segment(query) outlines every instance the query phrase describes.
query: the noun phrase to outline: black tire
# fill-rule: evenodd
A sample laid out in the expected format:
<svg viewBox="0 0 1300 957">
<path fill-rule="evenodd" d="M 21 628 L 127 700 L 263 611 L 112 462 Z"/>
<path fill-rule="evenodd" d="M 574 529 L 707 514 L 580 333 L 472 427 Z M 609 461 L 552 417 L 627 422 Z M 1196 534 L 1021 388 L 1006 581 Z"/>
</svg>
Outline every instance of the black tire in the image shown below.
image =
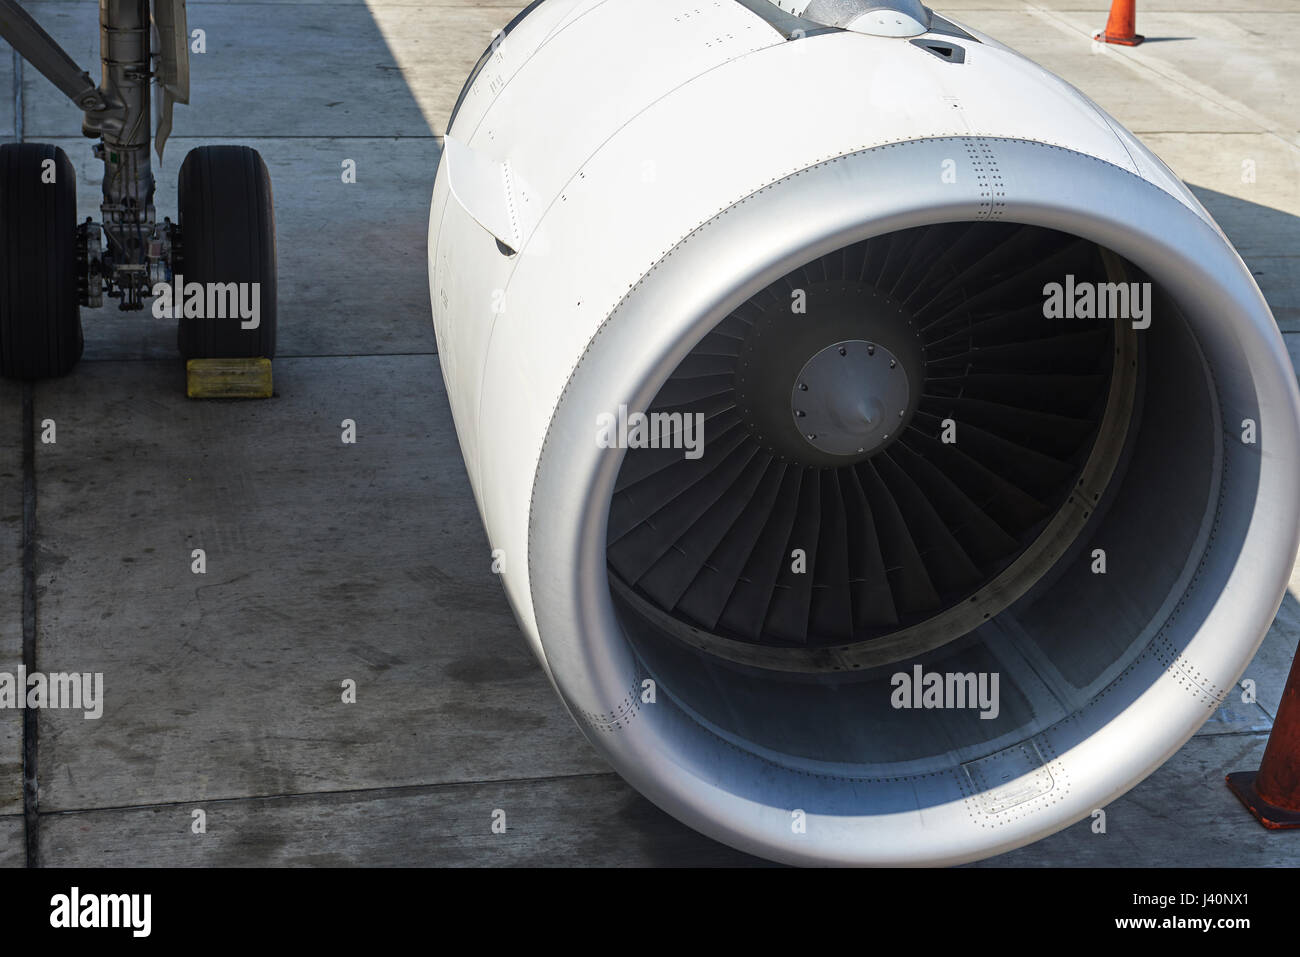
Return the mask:
<svg viewBox="0 0 1300 957">
<path fill-rule="evenodd" d="M 207 146 L 191 150 L 179 173 L 180 254 L 173 259 L 174 272 L 188 286 L 197 281 L 206 291 L 209 283 L 260 284 L 258 327 L 245 330 L 238 316 L 225 318 L 178 318 L 178 344 L 183 358 L 275 358 L 277 315 L 277 268 L 272 190 L 268 170 L 258 151 L 241 146 Z"/>
<path fill-rule="evenodd" d="M 49 144 L 25 143 L 0 145 L 0 377 L 33 380 L 62 376 L 71 371 L 82 356 L 83 346 L 77 279 L 75 170 L 64 151 Z M 46 162 L 53 160 L 54 182 L 50 182 Z"/>
</svg>

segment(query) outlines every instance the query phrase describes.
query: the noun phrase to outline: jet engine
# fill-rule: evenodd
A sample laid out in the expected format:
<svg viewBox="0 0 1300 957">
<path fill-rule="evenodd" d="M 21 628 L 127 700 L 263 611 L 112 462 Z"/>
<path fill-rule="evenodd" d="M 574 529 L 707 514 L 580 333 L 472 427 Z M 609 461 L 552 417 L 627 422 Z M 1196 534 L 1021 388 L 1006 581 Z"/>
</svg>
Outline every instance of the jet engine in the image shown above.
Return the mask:
<svg viewBox="0 0 1300 957">
<path fill-rule="evenodd" d="M 1082 93 L 1006 47 L 911 0 L 540 0 L 497 37 L 470 77 L 449 126 L 432 200 L 428 261 L 439 356 L 466 466 L 508 598 L 527 639 L 583 734 L 626 780 L 664 810 L 716 840 L 769 859 L 796 864 L 950 865 L 989 857 L 1057 832 L 1123 794 L 1178 750 L 1235 687 L 1280 606 L 1300 536 L 1300 397 L 1281 337 L 1251 274 L 1201 204 L 1166 166 Z"/>
</svg>

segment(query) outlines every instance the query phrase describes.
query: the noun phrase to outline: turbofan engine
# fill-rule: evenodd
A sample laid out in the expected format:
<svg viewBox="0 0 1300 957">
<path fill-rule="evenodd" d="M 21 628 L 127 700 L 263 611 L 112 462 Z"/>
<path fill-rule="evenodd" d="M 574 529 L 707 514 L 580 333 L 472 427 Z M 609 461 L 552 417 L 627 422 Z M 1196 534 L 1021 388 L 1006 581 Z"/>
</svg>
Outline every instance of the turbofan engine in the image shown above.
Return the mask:
<svg viewBox="0 0 1300 957">
<path fill-rule="evenodd" d="M 910 1 L 543 0 L 526 9 L 484 55 L 456 105 L 436 182 L 428 243 L 432 304 L 443 374 L 472 486 L 518 622 L 576 722 L 618 773 L 667 812 L 726 844 L 779 861 L 812 864 L 949 864 L 989 857 L 1060 830 L 1124 793 L 1174 753 L 1222 702 L 1253 656 L 1283 597 L 1299 538 L 1300 395 L 1279 332 L 1248 270 L 1196 198 L 1153 154 L 1078 91 L 997 42 Z"/>
</svg>

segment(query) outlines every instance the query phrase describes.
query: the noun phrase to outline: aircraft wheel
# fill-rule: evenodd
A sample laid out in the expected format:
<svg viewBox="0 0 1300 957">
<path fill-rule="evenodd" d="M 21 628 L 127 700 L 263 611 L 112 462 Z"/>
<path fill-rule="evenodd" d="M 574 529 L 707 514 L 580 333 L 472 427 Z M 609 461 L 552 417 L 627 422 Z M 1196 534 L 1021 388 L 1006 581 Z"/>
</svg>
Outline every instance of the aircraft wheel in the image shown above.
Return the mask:
<svg viewBox="0 0 1300 957">
<path fill-rule="evenodd" d="M 173 307 L 178 318 L 178 341 L 181 355 L 188 359 L 231 358 L 275 358 L 277 319 L 277 268 L 272 190 L 268 170 L 258 151 L 243 146 L 206 146 L 191 150 L 181 168 L 179 178 L 179 252 L 173 251 L 174 292 Z M 191 290 L 203 296 L 199 307 L 192 304 Z"/>
<path fill-rule="evenodd" d="M 35 380 L 66 375 L 76 364 L 84 351 L 77 281 L 75 170 L 64 151 L 49 144 L 23 143 L 0 145 L 0 377 Z"/>
</svg>

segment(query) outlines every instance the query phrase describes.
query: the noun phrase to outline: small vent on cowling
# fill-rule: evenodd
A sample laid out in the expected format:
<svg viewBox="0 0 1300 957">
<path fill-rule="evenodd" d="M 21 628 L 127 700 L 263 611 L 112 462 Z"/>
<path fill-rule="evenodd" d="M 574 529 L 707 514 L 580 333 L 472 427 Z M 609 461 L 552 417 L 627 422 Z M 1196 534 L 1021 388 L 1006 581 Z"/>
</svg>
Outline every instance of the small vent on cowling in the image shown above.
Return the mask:
<svg viewBox="0 0 1300 957">
<path fill-rule="evenodd" d="M 951 43 L 929 39 L 914 39 L 912 44 L 934 55 L 947 62 L 959 64 L 965 62 L 965 50 L 960 46 Z"/>
</svg>

